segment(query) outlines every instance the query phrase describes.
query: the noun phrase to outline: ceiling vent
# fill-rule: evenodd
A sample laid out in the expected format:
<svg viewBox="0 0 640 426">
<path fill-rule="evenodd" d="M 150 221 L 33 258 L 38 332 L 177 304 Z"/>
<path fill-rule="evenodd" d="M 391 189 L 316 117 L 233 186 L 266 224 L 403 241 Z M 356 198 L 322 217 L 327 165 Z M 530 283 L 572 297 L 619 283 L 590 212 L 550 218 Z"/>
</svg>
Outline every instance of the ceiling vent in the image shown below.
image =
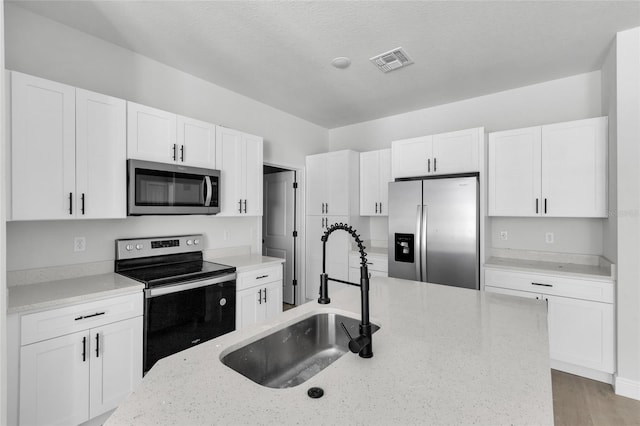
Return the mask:
<svg viewBox="0 0 640 426">
<path fill-rule="evenodd" d="M 370 61 L 382 71 L 386 73 L 409 65 L 413 63 L 413 61 L 402 47 L 400 47 L 370 58 Z"/>
</svg>

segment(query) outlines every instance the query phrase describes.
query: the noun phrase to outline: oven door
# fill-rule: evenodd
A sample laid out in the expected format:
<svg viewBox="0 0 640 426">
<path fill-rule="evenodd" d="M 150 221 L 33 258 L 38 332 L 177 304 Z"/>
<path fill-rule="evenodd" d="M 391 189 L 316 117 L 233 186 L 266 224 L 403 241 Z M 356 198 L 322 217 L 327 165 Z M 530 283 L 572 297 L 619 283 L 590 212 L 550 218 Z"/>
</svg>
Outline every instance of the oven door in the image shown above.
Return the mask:
<svg viewBox="0 0 640 426">
<path fill-rule="evenodd" d="M 219 213 L 219 188 L 220 172 L 216 170 L 199 168 L 137 160 L 128 160 L 128 215 L 166 215 L 189 214 L 214 214 Z"/>
<path fill-rule="evenodd" d="M 236 274 L 232 273 L 221 277 L 154 288 L 145 290 L 144 337 L 144 372 L 148 371 L 159 359 L 235 330 L 236 290 L 235 280 Z"/>
</svg>

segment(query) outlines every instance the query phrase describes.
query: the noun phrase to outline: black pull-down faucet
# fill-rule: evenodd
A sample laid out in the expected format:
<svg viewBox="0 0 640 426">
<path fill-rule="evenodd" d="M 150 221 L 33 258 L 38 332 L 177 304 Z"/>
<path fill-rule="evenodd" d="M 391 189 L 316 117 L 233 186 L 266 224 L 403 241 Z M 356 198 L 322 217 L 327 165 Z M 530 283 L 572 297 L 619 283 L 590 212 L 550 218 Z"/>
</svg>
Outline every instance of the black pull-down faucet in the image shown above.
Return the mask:
<svg viewBox="0 0 640 426">
<path fill-rule="evenodd" d="M 372 342 L 372 327 L 369 318 L 369 275 L 367 265 L 365 248 L 357 233 L 351 226 L 341 223 L 337 223 L 328 227 L 321 239 L 323 243 L 322 272 L 320 279 L 320 296 L 317 303 L 326 304 L 330 303 L 330 299 L 328 295 L 328 280 L 351 285 L 359 286 L 361 291 L 361 321 L 359 327 L 359 336 L 352 338 L 343 323 L 342 325 L 343 329 L 349 338 L 349 349 L 354 353 L 358 353 L 360 357 L 369 358 L 373 357 Z M 360 272 L 360 284 L 353 283 L 329 277 L 326 272 L 326 243 L 330 234 L 337 230 L 343 230 L 349 233 L 355 240 L 358 246 L 361 261 Z"/>
</svg>

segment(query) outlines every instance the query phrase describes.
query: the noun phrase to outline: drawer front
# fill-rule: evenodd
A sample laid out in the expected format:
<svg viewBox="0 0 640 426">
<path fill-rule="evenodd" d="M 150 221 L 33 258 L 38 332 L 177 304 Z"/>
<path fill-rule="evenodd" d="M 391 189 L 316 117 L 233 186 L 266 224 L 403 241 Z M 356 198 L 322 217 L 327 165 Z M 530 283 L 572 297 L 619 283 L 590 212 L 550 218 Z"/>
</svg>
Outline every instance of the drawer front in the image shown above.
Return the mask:
<svg viewBox="0 0 640 426">
<path fill-rule="evenodd" d="M 379 254 L 373 254 L 367 253 L 367 264 L 369 271 L 388 272 L 388 261 L 387 256 Z M 352 268 L 360 268 L 360 257 L 358 252 L 351 252 L 349 258 L 349 266 Z"/>
<path fill-rule="evenodd" d="M 100 326 L 114 322 L 143 315 L 143 294 L 141 290 L 139 293 L 114 297 L 75 305 L 68 306 L 30 314 L 23 315 L 21 319 L 21 345 L 24 345 Z"/>
<path fill-rule="evenodd" d="M 485 268 L 485 286 L 490 286 L 522 291 L 542 293 L 543 294 L 610 303 L 614 303 L 614 287 L 612 282 L 602 282 L 568 277 L 564 277 L 542 274 L 524 273 L 497 269 Z"/>
<path fill-rule="evenodd" d="M 268 283 L 279 280 L 282 281 L 282 273 L 283 267 L 281 265 L 271 267 L 252 271 L 238 273 L 236 287 L 237 291 Z"/>
</svg>

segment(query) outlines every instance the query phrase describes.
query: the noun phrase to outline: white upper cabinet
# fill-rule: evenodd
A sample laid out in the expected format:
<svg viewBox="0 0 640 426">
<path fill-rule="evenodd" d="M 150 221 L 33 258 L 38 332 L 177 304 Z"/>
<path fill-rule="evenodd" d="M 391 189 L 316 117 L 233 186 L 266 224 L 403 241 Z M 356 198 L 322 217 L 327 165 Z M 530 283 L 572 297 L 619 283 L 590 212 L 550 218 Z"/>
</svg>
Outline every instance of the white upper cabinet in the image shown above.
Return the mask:
<svg viewBox="0 0 640 426">
<path fill-rule="evenodd" d="M 177 116 L 177 140 L 178 152 L 177 157 L 179 162 L 191 166 L 213 169 L 216 167 L 215 154 L 215 142 L 216 132 L 215 125 L 205 122 L 181 116 Z"/>
<path fill-rule="evenodd" d="M 350 178 L 350 173 L 358 170 L 358 154 L 352 151 L 346 150 L 306 156 L 307 198 L 307 215 L 336 215 L 345 216 L 354 213 L 350 207 L 351 198 L 358 193 L 352 190 L 352 186 L 358 182 Z"/>
<path fill-rule="evenodd" d="M 168 163 L 172 163 L 179 160 L 179 149 L 177 143 L 177 118 L 175 114 L 127 101 L 127 154 L 128 158 Z"/>
<path fill-rule="evenodd" d="M 262 179 L 263 157 L 263 138 L 224 127 L 216 126 L 216 168 L 220 170 L 221 176 L 220 198 L 221 202 L 221 209 L 220 214 L 226 216 L 261 216 L 263 212 L 263 183 Z"/>
<path fill-rule="evenodd" d="M 402 178 L 473 172 L 478 172 L 480 168 L 480 159 L 481 143 L 484 136 L 484 128 L 474 128 L 464 130 L 402 140 L 392 142 L 392 178 Z"/>
<path fill-rule="evenodd" d="M 166 163 L 177 163 L 189 166 L 213 169 L 216 165 L 215 152 L 215 125 L 135 103 L 128 101 L 127 106 L 128 123 L 128 142 L 127 154 L 129 158 Z"/>
<path fill-rule="evenodd" d="M 607 217 L 607 117 L 590 119 L 522 129 L 491 133 L 489 139 L 489 215 L 496 216 L 600 217 Z"/>
<path fill-rule="evenodd" d="M 41 220 L 87 218 L 120 218 L 126 216 L 125 172 L 126 142 L 125 124 L 126 120 L 125 101 L 20 73 L 11 72 L 11 220 Z"/>
<path fill-rule="evenodd" d="M 382 149 L 384 150 L 373 151 L 360 153 L 360 215 L 365 216 L 388 216 L 388 183 L 391 182 L 391 149 Z"/>
</svg>

